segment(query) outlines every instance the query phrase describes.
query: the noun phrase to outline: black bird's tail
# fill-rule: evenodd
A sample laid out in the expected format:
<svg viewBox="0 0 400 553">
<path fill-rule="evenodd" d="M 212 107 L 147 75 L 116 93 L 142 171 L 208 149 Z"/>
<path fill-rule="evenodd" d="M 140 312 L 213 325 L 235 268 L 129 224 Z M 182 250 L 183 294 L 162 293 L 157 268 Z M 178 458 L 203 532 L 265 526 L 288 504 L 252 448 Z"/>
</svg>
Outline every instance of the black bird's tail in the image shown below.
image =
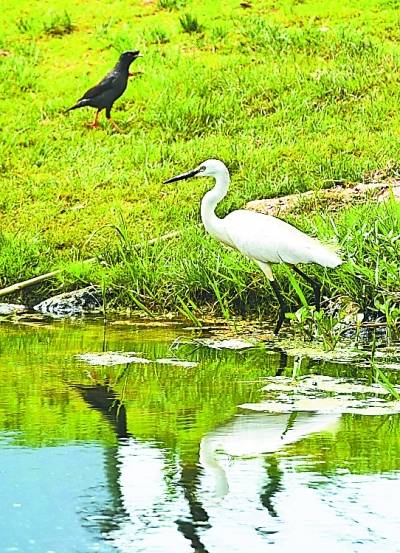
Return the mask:
<svg viewBox="0 0 400 553">
<path fill-rule="evenodd" d="M 83 99 L 81 100 L 80 100 L 74 105 L 66 110 L 65 109 L 65 113 L 69 113 L 68 112 L 79 108 L 84 107 L 88 105 L 88 101 L 87 99 Z"/>
</svg>

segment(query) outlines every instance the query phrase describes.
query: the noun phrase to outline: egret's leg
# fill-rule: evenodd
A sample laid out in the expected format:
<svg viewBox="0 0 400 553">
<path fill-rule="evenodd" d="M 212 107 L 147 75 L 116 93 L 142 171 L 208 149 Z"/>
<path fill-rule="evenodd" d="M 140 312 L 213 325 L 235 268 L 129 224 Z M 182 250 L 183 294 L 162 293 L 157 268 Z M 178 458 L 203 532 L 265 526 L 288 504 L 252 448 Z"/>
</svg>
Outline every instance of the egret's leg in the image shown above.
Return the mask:
<svg viewBox="0 0 400 553">
<path fill-rule="evenodd" d="M 285 319 L 285 315 L 289 310 L 287 305 L 281 293 L 278 285 L 275 280 L 271 280 L 270 283 L 273 290 L 278 300 L 280 308 L 278 320 L 276 326 L 274 330 L 274 334 L 278 336 L 279 330 L 280 330 Z"/>
<path fill-rule="evenodd" d="M 278 320 L 273 334 L 277 335 L 285 319 L 285 315 L 289 310 L 287 305 L 277 283 L 274 278 L 271 267 L 268 263 L 260 262 L 262 261 L 255 260 L 255 261 L 264 273 L 270 282 L 272 288 L 277 298 L 280 307 Z"/>
<path fill-rule="evenodd" d="M 293 270 L 309 283 L 313 289 L 314 295 L 314 299 L 317 312 L 318 311 L 320 311 L 321 291 L 321 284 L 315 279 L 314 279 L 306 274 L 302 271 L 296 266 L 292 265 Z"/>
</svg>

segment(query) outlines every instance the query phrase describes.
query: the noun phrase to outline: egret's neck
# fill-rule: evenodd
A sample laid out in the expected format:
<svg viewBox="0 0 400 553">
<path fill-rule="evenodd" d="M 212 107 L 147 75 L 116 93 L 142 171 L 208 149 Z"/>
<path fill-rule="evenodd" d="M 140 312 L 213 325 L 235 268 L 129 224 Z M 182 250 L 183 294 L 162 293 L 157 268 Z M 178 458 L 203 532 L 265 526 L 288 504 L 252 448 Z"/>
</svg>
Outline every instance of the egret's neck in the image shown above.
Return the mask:
<svg viewBox="0 0 400 553">
<path fill-rule="evenodd" d="M 215 209 L 219 202 L 224 198 L 227 193 L 230 181 L 229 174 L 228 171 L 215 177 L 215 186 L 204 195 L 201 204 L 201 219 L 207 231 L 214 237 L 223 242 L 229 243 L 224 227 L 223 219 L 219 218 L 215 213 Z"/>
</svg>

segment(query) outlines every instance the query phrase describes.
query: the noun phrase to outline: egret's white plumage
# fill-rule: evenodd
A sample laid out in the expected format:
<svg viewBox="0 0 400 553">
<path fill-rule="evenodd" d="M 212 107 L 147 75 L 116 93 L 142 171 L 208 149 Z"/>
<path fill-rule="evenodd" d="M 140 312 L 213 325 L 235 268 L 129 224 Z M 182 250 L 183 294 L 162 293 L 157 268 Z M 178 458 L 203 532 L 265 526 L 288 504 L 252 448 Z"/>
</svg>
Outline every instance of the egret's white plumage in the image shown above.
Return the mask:
<svg viewBox="0 0 400 553">
<path fill-rule="evenodd" d="M 317 263 L 325 267 L 335 267 L 341 263 L 340 258 L 334 253 L 330 251 L 317 240 L 308 236 L 291 225 L 277 218 L 248 210 L 236 210 L 223 219 L 225 231 L 234 247 L 242 253 L 252 259 L 266 263 L 279 263 L 283 262 L 291 264 L 306 263 Z"/>
<path fill-rule="evenodd" d="M 208 160 L 199 166 L 207 168 L 194 176 L 213 176 L 216 181 L 215 187 L 204 195 L 201 207 L 201 215 L 203 223 L 207 231 L 218 240 L 236 249 L 251 259 L 264 263 L 279 263 L 284 262 L 289 264 L 308 263 L 317 263 L 323 266 L 332 268 L 337 266 L 342 262 L 340 258 L 317 240 L 305 234 L 286 222 L 271 216 L 248 210 L 241 209 L 232 212 L 222 219 L 218 218 L 215 214 L 216 205 L 226 196 L 230 181 L 229 173 L 225 165 L 220 160 Z"/>
<path fill-rule="evenodd" d="M 215 178 L 215 186 L 204 195 L 201 204 L 201 217 L 206 230 L 219 241 L 237 250 L 257 263 L 271 282 L 281 307 L 281 314 L 276 331 L 277 332 L 281 326 L 286 308 L 284 301 L 277 288 L 270 265 L 274 263 L 286 263 L 294 266 L 295 270 L 305 278 L 313 287 L 316 297 L 317 308 L 319 304 L 319 294 L 320 284 L 303 273 L 295 265 L 302 263 L 316 263 L 324 267 L 334 268 L 342 263 L 340 257 L 316 239 L 307 235 L 288 223 L 271 216 L 248 210 L 235 210 L 222 219 L 215 214 L 216 205 L 226 196 L 229 187 L 230 175 L 224 163 L 218 160 L 211 159 L 202 163 L 195 169 L 167 180 L 166 182 L 172 182 L 192 177 L 203 177 L 210 176 Z"/>
</svg>

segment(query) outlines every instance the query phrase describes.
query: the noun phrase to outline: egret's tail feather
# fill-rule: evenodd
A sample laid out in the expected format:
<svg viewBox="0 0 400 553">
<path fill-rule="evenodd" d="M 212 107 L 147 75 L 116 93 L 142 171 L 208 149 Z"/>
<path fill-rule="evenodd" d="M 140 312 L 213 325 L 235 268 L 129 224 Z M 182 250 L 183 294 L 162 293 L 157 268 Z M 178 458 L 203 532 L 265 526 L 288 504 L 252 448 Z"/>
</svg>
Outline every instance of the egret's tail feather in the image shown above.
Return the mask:
<svg viewBox="0 0 400 553">
<path fill-rule="evenodd" d="M 326 265 L 327 267 L 334 268 L 342 264 L 343 262 L 343 261 L 337 254 L 330 252 L 331 256 L 330 254 L 329 264 Z"/>
<path fill-rule="evenodd" d="M 328 251 L 330 255 L 331 261 L 332 264 L 327 266 L 333 268 L 343 263 L 343 261 L 339 255 L 340 253 L 340 244 L 334 241 L 323 244 Z"/>
<path fill-rule="evenodd" d="M 330 268 L 334 268 L 342 264 L 343 260 L 337 254 L 334 250 L 340 249 L 334 245 L 328 245 L 324 245 L 317 251 L 315 251 L 314 257 L 314 261 L 322 266 Z"/>
</svg>

